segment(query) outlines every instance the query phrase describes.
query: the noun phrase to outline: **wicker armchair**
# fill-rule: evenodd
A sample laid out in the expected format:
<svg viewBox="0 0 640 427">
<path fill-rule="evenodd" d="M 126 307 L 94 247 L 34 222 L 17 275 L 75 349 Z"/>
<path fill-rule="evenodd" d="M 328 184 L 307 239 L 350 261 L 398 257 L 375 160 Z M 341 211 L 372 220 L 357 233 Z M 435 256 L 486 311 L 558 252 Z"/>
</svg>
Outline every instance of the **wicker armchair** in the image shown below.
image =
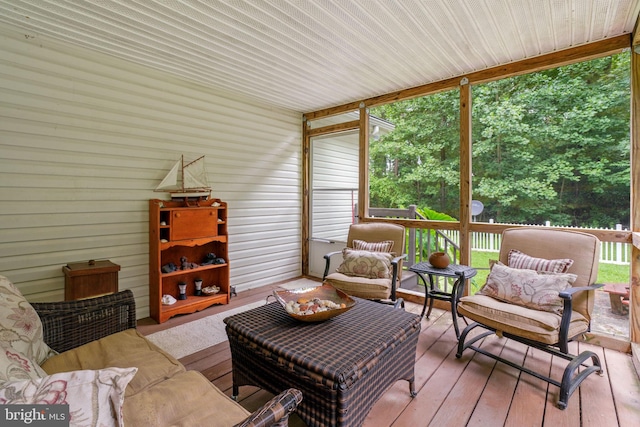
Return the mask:
<svg viewBox="0 0 640 427">
<path fill-rule="evenodd" d="M 135 302 L 133 294 L 129 289 L 117 293 L 84 300 L 59 302 L 31 303 L 42 321 L 44 338 L 45 342 L 53 349 L 61 353 L 118 332 L 136 327 L 136 319 Z M 248 427 L 283 427 L 287 425 L 289 416 L 296 408 L 302 399 L 302 393 L 295 389 L 288 389 L 274 397 L 244 420 L 239 426 Z"/>
</svg>

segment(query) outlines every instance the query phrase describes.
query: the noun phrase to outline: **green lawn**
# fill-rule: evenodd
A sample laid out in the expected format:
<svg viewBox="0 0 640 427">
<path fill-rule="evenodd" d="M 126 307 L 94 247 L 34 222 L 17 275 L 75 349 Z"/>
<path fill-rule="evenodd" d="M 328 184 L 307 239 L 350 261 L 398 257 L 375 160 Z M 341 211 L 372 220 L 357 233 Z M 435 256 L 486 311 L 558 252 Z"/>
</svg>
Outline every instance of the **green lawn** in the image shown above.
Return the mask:
<svg viewBox="0 0 640 427">
<path fill-rule="evenodd" d="M 471 281 L 471 293 L 474 293 L 484 284 L 489 273 L 489 261 L 498 259 L 498 252 L 490 252 L 472 251 L 472 266 L 478 270 L 477 274 Z M 599 269 L 597 283 L 629 283 L 630 277 L 630 265 L 624 265 L 612 264 L 604 263 L 599 263 Z"/>
</svg>

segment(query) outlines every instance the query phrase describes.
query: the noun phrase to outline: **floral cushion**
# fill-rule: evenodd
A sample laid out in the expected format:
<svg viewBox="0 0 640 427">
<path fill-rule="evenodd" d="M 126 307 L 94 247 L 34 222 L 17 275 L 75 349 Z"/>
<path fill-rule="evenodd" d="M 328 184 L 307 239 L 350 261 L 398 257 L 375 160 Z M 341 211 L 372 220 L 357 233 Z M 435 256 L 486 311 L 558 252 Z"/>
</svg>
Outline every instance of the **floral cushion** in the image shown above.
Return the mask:
<svg viewBox="0 0 640 427">
<path fill-rule="evenodd" d="M 54 353 L 44 341 L 42 324 L 37 313 L 16 287 L 5 276 L 0 276 L 0 342 L 7 344 L 39 365 Z"/>
<path fill-rule="evenodd" d="M 538 272 L 531 270 L 510 268 L 499 262 L 494 264 L 485 284 L 477 293 L 489 296 L 502 301 L 534 309 L 553 312 L 561 315 L 563 307 L 563 301 L 559 296 L 559 292 L 571 287 L 577 278 L 575 274 Z"/>
<path fill-rule="evenodd" d="M 122 409 L 125 388 L 137 371 L 137 368 L 109 368 L 101 370 L 84 370 L 53 374 L 42 378 L 8 382 L 0 385 L 0 404 L 43 404 L 47 405 L 64 404 L 69 404 L 70 426 L 122 426 Z"/>
<path fill-rule="evenodd" d="M 343 261 L 336 271 L 349 276 L 354 276 L 375 279 L 386 279 L 391 278 L 392 272 L 391 261 L 394 256 L 390 253 L 368 251 L 345 248 L 343 251 Z"/>
<path fill-rule="evenodd" d="M 362 250 L 376 252 L 385 252 L 390 253 L 392 250 L 395 242 L 391 240 L 379 242 L 368 242 L 361 240 L 354 239 L 352 242 L 353 249 L 358 250 Z"/>
<path fill-rule="evenodd" d="M 45 371 L 41 367 L 6 343 L 0 342 L 0 385 L 7 381 L 34 379 L 43 377 L 47 375 Z"/>
<path fill-rule="evenodd" d="M 571 259 L 555 259 L 551 260 L 540 258 L 532 257 L 523 253 L 520 251 L 513 249 L 508 253 L 508 266 L 514 268 L 534 270 L 540 272 L 565 273 L 570 268 L 574 261 Z"/>
</svg>

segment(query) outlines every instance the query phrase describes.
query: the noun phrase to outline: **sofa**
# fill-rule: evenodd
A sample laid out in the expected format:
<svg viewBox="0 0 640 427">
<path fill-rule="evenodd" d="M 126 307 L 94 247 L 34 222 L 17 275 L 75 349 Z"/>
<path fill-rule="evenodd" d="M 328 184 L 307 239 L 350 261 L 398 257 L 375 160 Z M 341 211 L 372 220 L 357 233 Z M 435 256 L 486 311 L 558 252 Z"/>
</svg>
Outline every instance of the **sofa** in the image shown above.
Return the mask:
<svg viewBox="0 0 640 427">
<path fill-rule="evenodd" d="M 0 275 L 0 404 L 68 404 L 68 415 L 72 426 L 278 426 L 284 426 L 302 398 L 300 391 L 293 389 L 285 390 L 252 414 L 231 399 L 197 371 L 189 371 L 176 359 L 149 341 L 136 330 L 135 303 L 131 290 L 84 300 L 46 303 L 29 303 L 6 277 Z"/>
</svg>

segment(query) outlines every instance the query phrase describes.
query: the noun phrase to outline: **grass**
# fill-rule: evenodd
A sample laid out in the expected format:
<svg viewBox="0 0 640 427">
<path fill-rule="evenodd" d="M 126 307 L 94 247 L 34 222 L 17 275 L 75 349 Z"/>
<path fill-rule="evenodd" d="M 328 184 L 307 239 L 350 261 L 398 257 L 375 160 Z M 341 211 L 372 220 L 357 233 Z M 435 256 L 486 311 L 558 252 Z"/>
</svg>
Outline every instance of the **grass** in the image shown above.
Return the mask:
<svg viewBox="0 0 640 427">
<path fill-rule="evenodd" d="M 472 251 L 472 267 L 476 268 L 478 272 L 476 276 L 471 279 L 471 293 L 475 293 L 484 284 L 489 273 L 489 268 L 490 260 L 497 260 L 498 256 L 498 252 Z M 597 283 L 629 283 L 630 279 L 630 265 L 624 265 L 605 263 L 600 263 L 598 273 Z"/>
</svg>

